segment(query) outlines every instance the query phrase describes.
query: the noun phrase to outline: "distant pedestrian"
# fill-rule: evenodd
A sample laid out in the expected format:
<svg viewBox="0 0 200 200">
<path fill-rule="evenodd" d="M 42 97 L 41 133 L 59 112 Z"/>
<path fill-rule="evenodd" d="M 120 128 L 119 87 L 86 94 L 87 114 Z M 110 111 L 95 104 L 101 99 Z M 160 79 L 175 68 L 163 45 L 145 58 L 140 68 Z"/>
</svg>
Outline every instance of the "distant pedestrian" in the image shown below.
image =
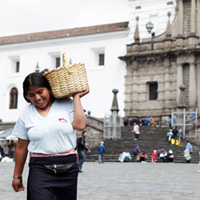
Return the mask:
<svg viewBox="0 0 200 200">
<path fill-rule="evenodd" d="M 139 125 L 136 123 L 135 123 L 133 128 L 134 130 L 135 137 L 134 140 L 138 140 L 140 133 L 139 129 Z"/>
<path fill-rule="evenodd" d="M 170 126 L 168 130 L 168 133 L 167 134 L 169 143 L 171 143 L 171 138 L 173 135 L 172 131 L 173 131 L 172 127 Z"/>
<path fill-rule="evenodd" d="M 134 160 L 134 162 L 137 162 L 137 156 L 140 152 L 140 148 L 138 144 L 133 150 Z"/>
<path fill-rule="evenodd" d="M 146 117 L 145 122 L 145 126 L 149 126 L 149 119 L 150 118 Z"/>
<path fill-rule="evenodd" d="M 175 127 L 172 131 L 173 135 L 172 137 L 175 141 L 175 143 L 178 138 L 178 135 L 179 133 L 176 125 Z"/>
<path fill-rule="evenodd" d="M 157 151 L 155 150 L 154 150 L 151 156 L 152 158 L 152 162 L 155 163 L 157 155 Z"/>
<path fill-rule="evenodd" d="M 130 123 L 129 122 L 127 115 L 124 119 L 124 126 L 126 126 Z"/>
<path fill-rule="evenodd" d="M 98 149 L 98 154 L 99 164 L 102 163 L 104 163 L 104 154 L 106 150 L 104 144 L 104 143 L 105 142 L 101 141 L 100 146 L 99 144 L 97 151 Z"/>
<path fill-rule="evenodd" d="M 169 150 L 168 154 L 167 155 L 167 160 L 166 158 L 167 162 L 173 162 L 174 160 L 174 155 L 172 150 Z"/>
<path fill-rule="evenodd" d="M 87 136 L 87 131 L 83 130 L 85 131 L 82 131 L 82 137 L 78 138 L 77 142 L 77 146 L 79 159 L 78 164 L 79 168 L 79 172 L 82 172 L 82 166 L 84 162 L 86 159 L 85 155 L 84 150 L 88 151 L 90 153 L 91 151 L 85 147 L 89 144 L 85 143 L 85 139 Z"/>
<path fill-rule="evenodd" d="M 140 160 L 140 162 L 145 163 L 147 158 L 147 154 L 143 151 L 139 154 Z"/>
<path fill-rule="evenodd" d="M 178 132 L 179 144 L 181 144 L 182 131 L 181 127 L 179 125 L 178 128 Z"/>
<path fill-rule="evenodd" d="M 191 149 L 193 148 L 189 141 L 186 141 L 186 146 L 184 152 L 184 156 L 186 160 L 186 161 L 188 164 L 191 160 L 191 155 L 193 150 Z"/>
<path fill-rule="evenodd" d="M 172 125 L 176 124 L 176 120 L 174 116 L 173 119 L 171 115 L 168 117 L 170 117 L 169 122 L 169 126 L 174 126 Z"/>
<path fill-rule="evenodd" d="M 192 118 L 195 118 L 196 116 L 196 110 L 194 109 L 192 113 Z"/>
<path fill-rule="evenodd" d="M 155 121 L 153 117 L 150 117 L 150 126 L 154 127 L 155 125 Z"/>
</svg>

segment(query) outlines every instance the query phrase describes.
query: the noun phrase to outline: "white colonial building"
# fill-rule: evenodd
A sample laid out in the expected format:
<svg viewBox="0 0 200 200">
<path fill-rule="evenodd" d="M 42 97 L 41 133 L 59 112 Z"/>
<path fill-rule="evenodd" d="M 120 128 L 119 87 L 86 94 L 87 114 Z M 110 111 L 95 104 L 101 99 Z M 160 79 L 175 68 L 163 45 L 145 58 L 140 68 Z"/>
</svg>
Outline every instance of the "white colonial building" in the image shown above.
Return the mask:
<svg viewBox="0 0 200 200">
<path fill-rule="evenodd" d="M 176 0 L 155 0 L 151 1 L 147 0 L 129 0 L 130 9 L 129 12 L 130 17 L 129 21 L 85 27 L 61 30 L 42 32 L 11 36 L 4 37 L 0 37 L 0 119 L 4 122 L 15 122 L 19 114 L 27 104 L 23 98 L 22 83 L 26 75 L 38 69 L 42 71 L 46 69 L 50 70 L 62 65 L 62 61 L 61 56 L 63 52 L 66 52 L 69 59 L 72 63 L 85 63 L 90 89 L 90 93 L 82 99 L 83 106 L 86 111 L 91 111 L 91 115 L 98 118 L 103 118 L 105 114 L 110 112 L 113 95 L 112 90 L 117 88 L 120 92 L 117 95 L 120 112 L 122 117 L 124 116 L 125 86 L 126 63 L 118 57 L 126 55 L 127 51 L 126 45 L 134 42 L 134 37 L 136 25 L 136 17 L 139 16 L 139 25 L 140 39 L 151 36 L 146 29 L 146 23 L 150 21 L 154 24 L 153 32 L 158 35 L 165 31 L 167 27 L 168 18 L 167 13 L 171 11 L 171 22 L 175 15 Z"/>
</svg>

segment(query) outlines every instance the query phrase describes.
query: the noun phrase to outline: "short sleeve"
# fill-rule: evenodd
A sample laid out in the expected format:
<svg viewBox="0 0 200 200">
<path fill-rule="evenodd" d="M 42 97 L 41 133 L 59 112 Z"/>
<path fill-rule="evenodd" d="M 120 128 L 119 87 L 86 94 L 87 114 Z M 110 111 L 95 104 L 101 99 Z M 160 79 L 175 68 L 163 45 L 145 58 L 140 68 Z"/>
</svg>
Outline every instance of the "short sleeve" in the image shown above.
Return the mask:
<svg viewBox="0 0 200 200">
<path fill-rule="evenodd" d="M 21 118 L 20 116 L 16 123 L 12 133 L 12 135 L 18 138 L 25 140 L 29 140 L 26 128 L 25 129 L 25 125 L 24 122 Z"/>
<path fill-rule="evenodd" d="M 68 104 L 68 110 L 69 116 L 71 123 L 73 122 L 74 118 L 74 103 L 72 99 L 70 98 L 69 97 Z"/>
</svg>

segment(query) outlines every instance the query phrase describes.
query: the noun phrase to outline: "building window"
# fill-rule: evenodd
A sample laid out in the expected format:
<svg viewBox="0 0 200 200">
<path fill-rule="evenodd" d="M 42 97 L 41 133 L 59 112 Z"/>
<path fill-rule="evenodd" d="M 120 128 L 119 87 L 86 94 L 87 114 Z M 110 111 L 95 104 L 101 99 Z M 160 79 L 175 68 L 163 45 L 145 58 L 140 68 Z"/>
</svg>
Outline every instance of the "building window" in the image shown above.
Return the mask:
<svg viewBox="0 0 200 200">
<path fill-rule="evenodd" d="M 20 68 L 20 62 L 18 60 L 16 63 L 16 72 L 19 72 Z"/>
<path fill-rule="evenodd" d="M 105 65 L 105 49 L 104 47 L 101 47 L 97 48 L 92 48 L 91 51 L 92 49 L 92 54 L 91 58 L 92 62 L 91 66 L 91 70 L 104 70 L 106 66 Z"/>
<path fill-rule="evenodd" d="M 157 100 L 158 96 L 158 91 L 157 93 L 158 85 L 157 83 L 149 83 L 149 100 Z"/>
<path fill-rule="evenodd" d="M 10 109 L 17 109 L 17 104 L 18 96 L 18 92 L 17 88 L 12 88 L 10 92 Z"/>
<path fill-rule="evenodd" d="M 56 57 L 55 61 L 56 59 L 56 68 L 60 67 L 60 57 Z"/>
<path fill-rule="evenodd" d="M 104 54 L 99 54 L 99 66 L 103 66 L 104 64 Z"/>
</svg>

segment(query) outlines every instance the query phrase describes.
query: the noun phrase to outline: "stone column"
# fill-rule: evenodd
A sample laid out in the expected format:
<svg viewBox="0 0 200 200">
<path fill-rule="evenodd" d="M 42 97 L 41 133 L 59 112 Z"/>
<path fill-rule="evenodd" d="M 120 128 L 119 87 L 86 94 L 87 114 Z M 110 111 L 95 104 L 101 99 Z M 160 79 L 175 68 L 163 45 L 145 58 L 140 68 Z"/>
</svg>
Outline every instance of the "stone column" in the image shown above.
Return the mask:
<svg viewBox="0 0 200 200">
<path fill-rule="evenodd" d="M 183 34 L 183 1 L 181 0 L 179 0 L 179 7 L 178 22 L 178 36 L 182 36 Z"/>
<path fill-rule="evenodd" d="M 190 63 L 189 78 L 189 107 L 192 108 L 196 108 L 196 78 L 195 65 L 194 63 Z"/>
<path fill-rule="evenodd" d="M 190 18 L 191 22 L 191 27 L 190 34 L 195 34 L 195 23 L 196 19 L 195 21 L 196 10 L 195 12 L 196 8 L 196 0 L 191 0 L 191 20 Z"/>
<path fill-rule="evenodd" d="M 179 87 L 179 86 L 183 84 L 183 69 L 182 64 L 179 64 L 177 67 L 177 91 L 176 89 L 177 93 L 177 97 L 176 99 L 177 101 L 177 105 L 179 102 L 179 98 L 181 93 Z"/>
</svg>

